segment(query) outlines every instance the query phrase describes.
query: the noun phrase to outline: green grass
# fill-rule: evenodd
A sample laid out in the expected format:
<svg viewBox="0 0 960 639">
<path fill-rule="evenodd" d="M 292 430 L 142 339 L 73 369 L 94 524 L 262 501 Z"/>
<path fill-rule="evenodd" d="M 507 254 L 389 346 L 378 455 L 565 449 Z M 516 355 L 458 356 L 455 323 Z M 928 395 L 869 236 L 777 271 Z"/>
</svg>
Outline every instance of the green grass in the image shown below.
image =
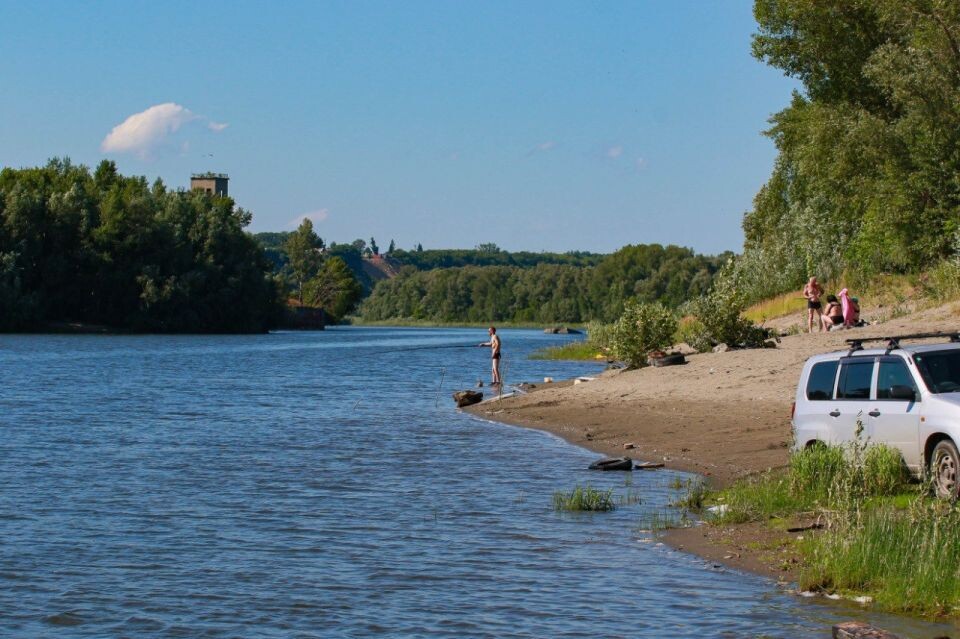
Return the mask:
<svg viewBox="0 0 960 639">
<path fill-rule="evenodd" d="M 529 359 L 538 360 L 592 360 L 605 358 L 598 348 L 592 345 L 589 341 L 583 340 L 579 340 L 560 345 L 547 347 L 536 351 L 529 356 Z"/>
<path fill-rule="evenodd" d="M 591 511 L 598 512 L 613 511 L 617 507 L 614 498 L 612 489 L 604 491 L 592 487 L 588 485 L 582 487 L 578 485 L 571 491 L 556 491 L 553 496 L 554 509 L 558 511 Z"/>
<path fill-rule="evenodd" d="M 726 504 L 726 509 L 722 513 L 709 517 L 719 523 L 740 523 L 788 517 L 797 514 L 850 508 L 852 504 L 882 503 L 877 499 L 901 495 L 910 495 L 909 478 L 898 451 L 883 445 L 855 445 L 850 447 L 828 446 L 815 446 L 793 454 L 787 471 L 772 471 L 737 482 L 729 488 L 707 496 L 708 502 Z"/>
<path fill-rule="evenodd" d="M 807 537 L 801 547 L 807 560 L 800 579 L 800 588 L 851 593 L 868 593 L 883 609 L 926 616 L 960 616 L 960 513 L 954 505 L 936 501 L 924 496 L 916 496 L 907 510 L 899 510 L 888 505 L 857 511 L 830 519 L 830 528 L 821 534 Z"/>
<path fill-rule="evenodd" d="M 857 442 L 846 447 L 819 446 L 793 454 L 789 467 L 743 480 L 724 490 L 700 496 L 698 488 L 690 483 L 673 487 L 686 490 L 686 496 L 676 503 L 687 508 L 723 503 L 723 509 L 701 511 L 705 520 L 710 524 L 725 525 L 747 522 L 765 522 L 780 529 L 798 516 L 817 517 L 826 528 L 804 536 L 798 547 L 803 557 L 799 586 L 803 589 L 852 595 L 869 595 L 881 609 L 918 615 L 960 617 L 960 505 L 934 499 L 925 486 L 911 484 L 899 453 L 890 447 Z"/>
</svg>

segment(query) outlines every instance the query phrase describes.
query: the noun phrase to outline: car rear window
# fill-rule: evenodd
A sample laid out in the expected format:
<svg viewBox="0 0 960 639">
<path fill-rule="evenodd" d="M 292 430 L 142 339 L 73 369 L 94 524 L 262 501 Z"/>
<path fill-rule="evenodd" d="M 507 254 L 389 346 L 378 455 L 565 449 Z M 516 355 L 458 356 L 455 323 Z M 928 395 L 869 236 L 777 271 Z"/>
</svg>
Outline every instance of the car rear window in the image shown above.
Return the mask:
<svg viewBox="0 0 960 639">
<path fill-rule="evenodd" d="M 844 362 L 840 369 L 840 377 L 837 390 L 837 399 L 869 399 L 873 368 L 873 360 L 857 361 Z"/>
<path fill-rule="evenodd" d="M 837 369 L 839 362 L 835 360 L 833 361 L 827 361 L 814 364 L 810 372 L 806 389 L 806 396 L 808 400 L 817 401 L 832 400 Z"/>
</svg>

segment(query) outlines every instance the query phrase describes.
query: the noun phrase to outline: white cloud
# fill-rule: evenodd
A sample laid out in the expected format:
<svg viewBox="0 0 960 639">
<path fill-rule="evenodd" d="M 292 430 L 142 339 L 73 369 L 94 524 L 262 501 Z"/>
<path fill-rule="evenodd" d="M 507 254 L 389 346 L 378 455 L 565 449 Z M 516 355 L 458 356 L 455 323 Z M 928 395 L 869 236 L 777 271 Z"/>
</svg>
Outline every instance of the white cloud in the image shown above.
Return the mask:
<svg viewBox="0 0 960 639">
<path fill-rule="evenodd" d="M 305 219 L 309 219 L 315 223 L 319 223 L 328 219 L 329 215 L 329 208 L 324 208 L 305 213 L 296 217 L 287 224 L 288 228 L 297 228 Z"/>
<path fill-rule="evenodd" d="M 527 156 L 530 156 L 536 153 L 545 152 L 549 151 L 556 147 L 556 142 L 551 140 L 538 144 L 528 151 Z"/>
<path fill-rule="evenodd" d="M 619 158 L 623 153 L 624 150 L 622 146 L 618 145 L 607 148 L 605 152 L 606 157 L 613 159 Z"/>
<path fill-rule="evenodd" d="M 179 131 L 183 126 L 196 121 L 206 121 L 209 129 L 215 132 L 221 132 L 228 124 L 216 123 L 194 113 L 185 107 L 172 102 L 152 106 L 141 112 L 133 114 L 112 129 L 100 144 L 103 153 L 133 153 L 142 159 L 148 159 L 154 150 L 165 143 L 169 137 Z"/>
<path fill-rule="evenodd" d="M 636 169 L 638 172 L 643 170 L 646 167 L 647 163 L 646 159 L 642 158 L 637 158 L 635 162 Z"/>
</svg>

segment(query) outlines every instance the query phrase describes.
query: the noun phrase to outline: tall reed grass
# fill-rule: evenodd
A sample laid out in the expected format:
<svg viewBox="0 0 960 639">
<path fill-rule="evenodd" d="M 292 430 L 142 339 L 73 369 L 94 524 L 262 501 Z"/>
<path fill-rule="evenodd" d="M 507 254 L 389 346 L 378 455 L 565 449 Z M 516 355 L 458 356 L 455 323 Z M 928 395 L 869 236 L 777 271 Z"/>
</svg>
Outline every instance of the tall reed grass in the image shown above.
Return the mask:
<svg viewBox="0 0 960 639">
<path fill-rule="evenodd" d="M 898 510 L 888 505 L 872 508 L 861 508 L 828 516 L 829 528 L 821 534 L 807 537 L 802 548 L 806 561 L 800 577 L 800 587 L 806 589 L 868 593 L 885 609 L 928 616 L 960 616 L 960 514 L 955 505 L 918 495 L 907 510 Z"/>
<path fill-rule="evenodd" d="M 960 509 L 957 504 L 934 499 L 923 486 L 911 486 L 899 451 L 883 445 L 869 445 L 858 441 L 847 447 L 819 446 L 795 453 L 785 474 L 772 472 L 740 482 L 728 489 L 707 497 L 726 506 L 704 514 L 708 522 L 728 524 L 786 518 L 802 514 L 818 517 L 826 529 L 804 536 L 799 548 L 804 558 L 799 584 L 802 589 L 870 595 L 883 609 L 927 616 L 960 616 Z"/>
</svg>

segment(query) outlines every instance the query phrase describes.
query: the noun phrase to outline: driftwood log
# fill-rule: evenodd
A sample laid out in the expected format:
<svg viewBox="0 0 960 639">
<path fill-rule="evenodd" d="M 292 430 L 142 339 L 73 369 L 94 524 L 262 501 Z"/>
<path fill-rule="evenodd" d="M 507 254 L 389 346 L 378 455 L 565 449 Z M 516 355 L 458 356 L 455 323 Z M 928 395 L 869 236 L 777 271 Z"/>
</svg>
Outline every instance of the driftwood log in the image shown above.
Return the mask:
<svg viewBox="0 0 960 639">
<path fill-rule="evenodd" d="M 861 622 L 850 621 L 837 624 L 832 627 L 832 635 L 834 639 L 899 639 L 897 636 L 890 633 Z"/>
<path fill-rule="evenodd" d="M 470 390 L 464 390 L 453 393 L 453 398 L 458 408 L 469 406 L 480 402 L 483 398 L 483 394 L 484 393 Z"/>
</svg>

